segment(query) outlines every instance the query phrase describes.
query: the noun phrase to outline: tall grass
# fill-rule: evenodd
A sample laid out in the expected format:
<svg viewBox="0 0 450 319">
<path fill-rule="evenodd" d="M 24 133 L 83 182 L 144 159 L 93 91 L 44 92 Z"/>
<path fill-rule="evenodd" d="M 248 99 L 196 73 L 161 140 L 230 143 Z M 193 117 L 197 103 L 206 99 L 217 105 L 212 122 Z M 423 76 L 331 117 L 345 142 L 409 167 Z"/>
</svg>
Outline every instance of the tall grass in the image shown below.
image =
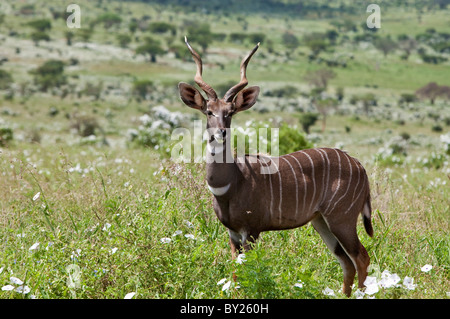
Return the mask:
<svg viewBox="0 0 450 319">
<path fill-rule="evenodd" d="M 2 197 L 0 239 L 0 282 L 2 286 L 10 285 L 11 277 L 19 278 L 31 290 L 26 294 L 10 290 L 0 292 L 2 298 L 123 298 L 127 293 L 136 292 L 135 298 L 340 298 L 342 275 L 340 267 L 311 226 L 288 231 L 264 233 L 252 252 L 247 253 L 242 265 L 231 260 L 226 229 L 215 217 L 211 204 L 211 196 L 205 189 L 203 164 L 152 164 L 147 161 L 149 150 L 133 150 L 125 156 L 107 149 L 72 150 L 68 153 L 50 148 L 44 153 L 37 147 L 27 147 L 27 158 L 18 149 L 2 152 L 0 165 L 2 176 L 0 192 Z M 402 172 L 388 174 L 382 169 L 370 166 L 367 170 L 377 172 L 372 178 L 375 211 L 373 215 L 375 235 L 371 240 L 359 226 L 359 234 L 372 259 L 371 275 L 376 276 L 386 269 L 402 277 L 413 277 L 417 286 L 413 291 L 401 287 L 381 290 L 375 296 L 379 298 L 445 298 L 450 290 L 450 263 L 448 231 L 448 188 L 427 189 L 436 172 L 403 176 Z M 420 268 L 426 264 L 434 266 L 430 272 L 424 273 Z M 218 282 L 223 278 L 230 283 L 228 289 Z M 334 290 L 334 295 L 324 295 L 326 288 Z M 69 274 L 78 282 L 70 285 Z M 237 283 L 232 281 L 233 271 L 237 274 Z M 73 269 L 79 270 L 77 278 Z"/>
</svg>

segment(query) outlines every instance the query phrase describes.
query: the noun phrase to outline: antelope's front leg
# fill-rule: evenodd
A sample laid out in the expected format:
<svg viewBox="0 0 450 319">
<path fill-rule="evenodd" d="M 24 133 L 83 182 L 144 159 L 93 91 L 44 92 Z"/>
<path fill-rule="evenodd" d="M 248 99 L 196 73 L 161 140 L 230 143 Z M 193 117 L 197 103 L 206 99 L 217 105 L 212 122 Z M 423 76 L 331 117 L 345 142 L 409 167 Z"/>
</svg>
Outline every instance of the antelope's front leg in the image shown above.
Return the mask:
<svg viewBox="0 0 450 319">
<path fill-rule="evenodd" d="M 232 259 L 233 259 L 237 258 L 238 254 L 248 251 L 252 248 L 251 244 L 255 242 L 259 236 L 259 231 L 257 234 L 256 232 L 251 234 L 245 231 L 236 232 L 232 230 L 229 229 L 230 243 L 230 245 L 232 253 Z"/>
<path fill-rule="evenodd" d="M 240 233 L 234 231 L 229 229 L 230 246 L 231 248 L 232 258 L 233 260 L 237 258 L 238 255 L 242 252 L 243 248 L 242 237 Z"/>
</svg>

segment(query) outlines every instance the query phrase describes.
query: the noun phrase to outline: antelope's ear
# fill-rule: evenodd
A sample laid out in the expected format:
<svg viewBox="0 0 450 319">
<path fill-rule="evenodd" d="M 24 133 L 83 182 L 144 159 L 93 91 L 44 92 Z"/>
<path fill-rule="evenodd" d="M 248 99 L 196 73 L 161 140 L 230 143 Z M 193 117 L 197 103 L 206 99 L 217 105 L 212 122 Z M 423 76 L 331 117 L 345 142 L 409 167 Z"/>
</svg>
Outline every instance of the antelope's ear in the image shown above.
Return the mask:
<svg viewBox="0 0 450 319">
<path fill-rule="evenodd" d="M 255 104 L 260 91 L 260 88 L 257 86 L 253 86 L 243 90 L 238 93 L 234 100 L 234 104 L 236 108 L 236 112 L 238 112 L 246 110 L 250 108 Z"/>
<path fill-rule="evenodd" d="M 180 82 L 178 85 L 180 96 L 183 102 L 188 106 L 195 109 L 202 111 L 206 108 L 206 101 L 197 89 L 193 87 L 193 86 L 183 82 Z"/>
</svg>

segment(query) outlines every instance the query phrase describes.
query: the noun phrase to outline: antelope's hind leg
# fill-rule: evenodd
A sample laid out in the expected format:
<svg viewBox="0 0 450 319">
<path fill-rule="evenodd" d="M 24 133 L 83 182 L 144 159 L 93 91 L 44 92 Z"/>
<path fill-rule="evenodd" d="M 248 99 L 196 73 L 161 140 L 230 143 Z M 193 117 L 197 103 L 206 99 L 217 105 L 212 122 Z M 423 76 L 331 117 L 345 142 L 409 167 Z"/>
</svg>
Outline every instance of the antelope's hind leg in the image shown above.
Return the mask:
<svg viewBox="0 0 450 319">
<path fill-rule="evenodd" d="M 331 231 L 322 216 L 323 215 L 318 214 L 311 222 L 315 230 L 318 232 L 328 248 L 337 258 L 343 270 L 344 279 L 343 288 L 343 293 L 349 297 L 351 293 L 352 289 L 353 282 L 355 277 L 356 271 L 355 267 L 352 261 L 335 236 Z"/>
<path fill-rule="evenodd" d="M 350 258 L 355 266 L 358 274 L 358 288 L 364 288 L 364 282 L 366 278 L 368 273 L 368 269 L 370 262 L 370 258 L 365 248 L 360 241 L 357 235 L 356 225 L 352 226 L 351 224 L 341 225 L 341 228 L 337 227 L 332 227 L 331 230 L 344 249 L 347 254 Z"/>
</svg>

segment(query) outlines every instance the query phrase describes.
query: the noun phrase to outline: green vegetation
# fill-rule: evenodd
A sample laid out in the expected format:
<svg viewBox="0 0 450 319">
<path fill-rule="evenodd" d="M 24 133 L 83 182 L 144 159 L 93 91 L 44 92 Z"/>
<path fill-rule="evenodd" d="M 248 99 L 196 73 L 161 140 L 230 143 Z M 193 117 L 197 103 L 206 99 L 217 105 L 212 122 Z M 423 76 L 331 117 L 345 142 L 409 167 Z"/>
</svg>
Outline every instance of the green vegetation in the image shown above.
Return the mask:
<svg viewBox="0 0 450 319">
<path fill-rule="evenodd" d="M 171 140 L 173 130 L 181 127 L 191 129 L 200 114 L 182 105 L 176 88 L 179 81 L 193 83 L 196 68 L 184 43 L 184 35 L 202 56 L 204 80 L 222 93 L 239 81 L 239 62 L 258 41 L 262 44 L 247 69 L 248 84 L 262 87 L 256 106 L 233 117 L 233 129 L 248 140 L 261 138 L 245 134 L 259 128 L 279 128 L 279 154 L 314 146 L 339 147 L 360 160 L 367 170 L 372 190 L 374 238 L 367 237 L 360 222 L 357 228 L 373 262 L 368 274 L 378 281 L 378 291 L 367 296 L 355 291 L 351 298 L 448 298 L 450 287 L 449 195 L 450 153 L 450 96 L 449 7 L 447 1 L 418 1 L 404 8 L 400 0 L 382 1 L 381 30 L 370 30 L 365 26 L 367 1 L 278 1 L 230 1 L 207 0 L 189 1 L 79 1 L 82 12 L 81 29 L 66 28 L 67 11 L 56 1 L 35 0 L 33 4 L 11 3 L 12 14 L 0 15 L 0 198 L 0 298 L 123 298 L 131 292 L 135 298 L 341 298 L 342 270 L 312 227 L 263 234 L 252 252 L 247 253 L 242 264 L 231 260 L 227 231 L 214 214 L 211 194 L 205 186 L 205 163 L 175 163 L 169 158 L 176 140 Z M 270 151 L 271 135 L 264 137 Z"/>
</svg>

